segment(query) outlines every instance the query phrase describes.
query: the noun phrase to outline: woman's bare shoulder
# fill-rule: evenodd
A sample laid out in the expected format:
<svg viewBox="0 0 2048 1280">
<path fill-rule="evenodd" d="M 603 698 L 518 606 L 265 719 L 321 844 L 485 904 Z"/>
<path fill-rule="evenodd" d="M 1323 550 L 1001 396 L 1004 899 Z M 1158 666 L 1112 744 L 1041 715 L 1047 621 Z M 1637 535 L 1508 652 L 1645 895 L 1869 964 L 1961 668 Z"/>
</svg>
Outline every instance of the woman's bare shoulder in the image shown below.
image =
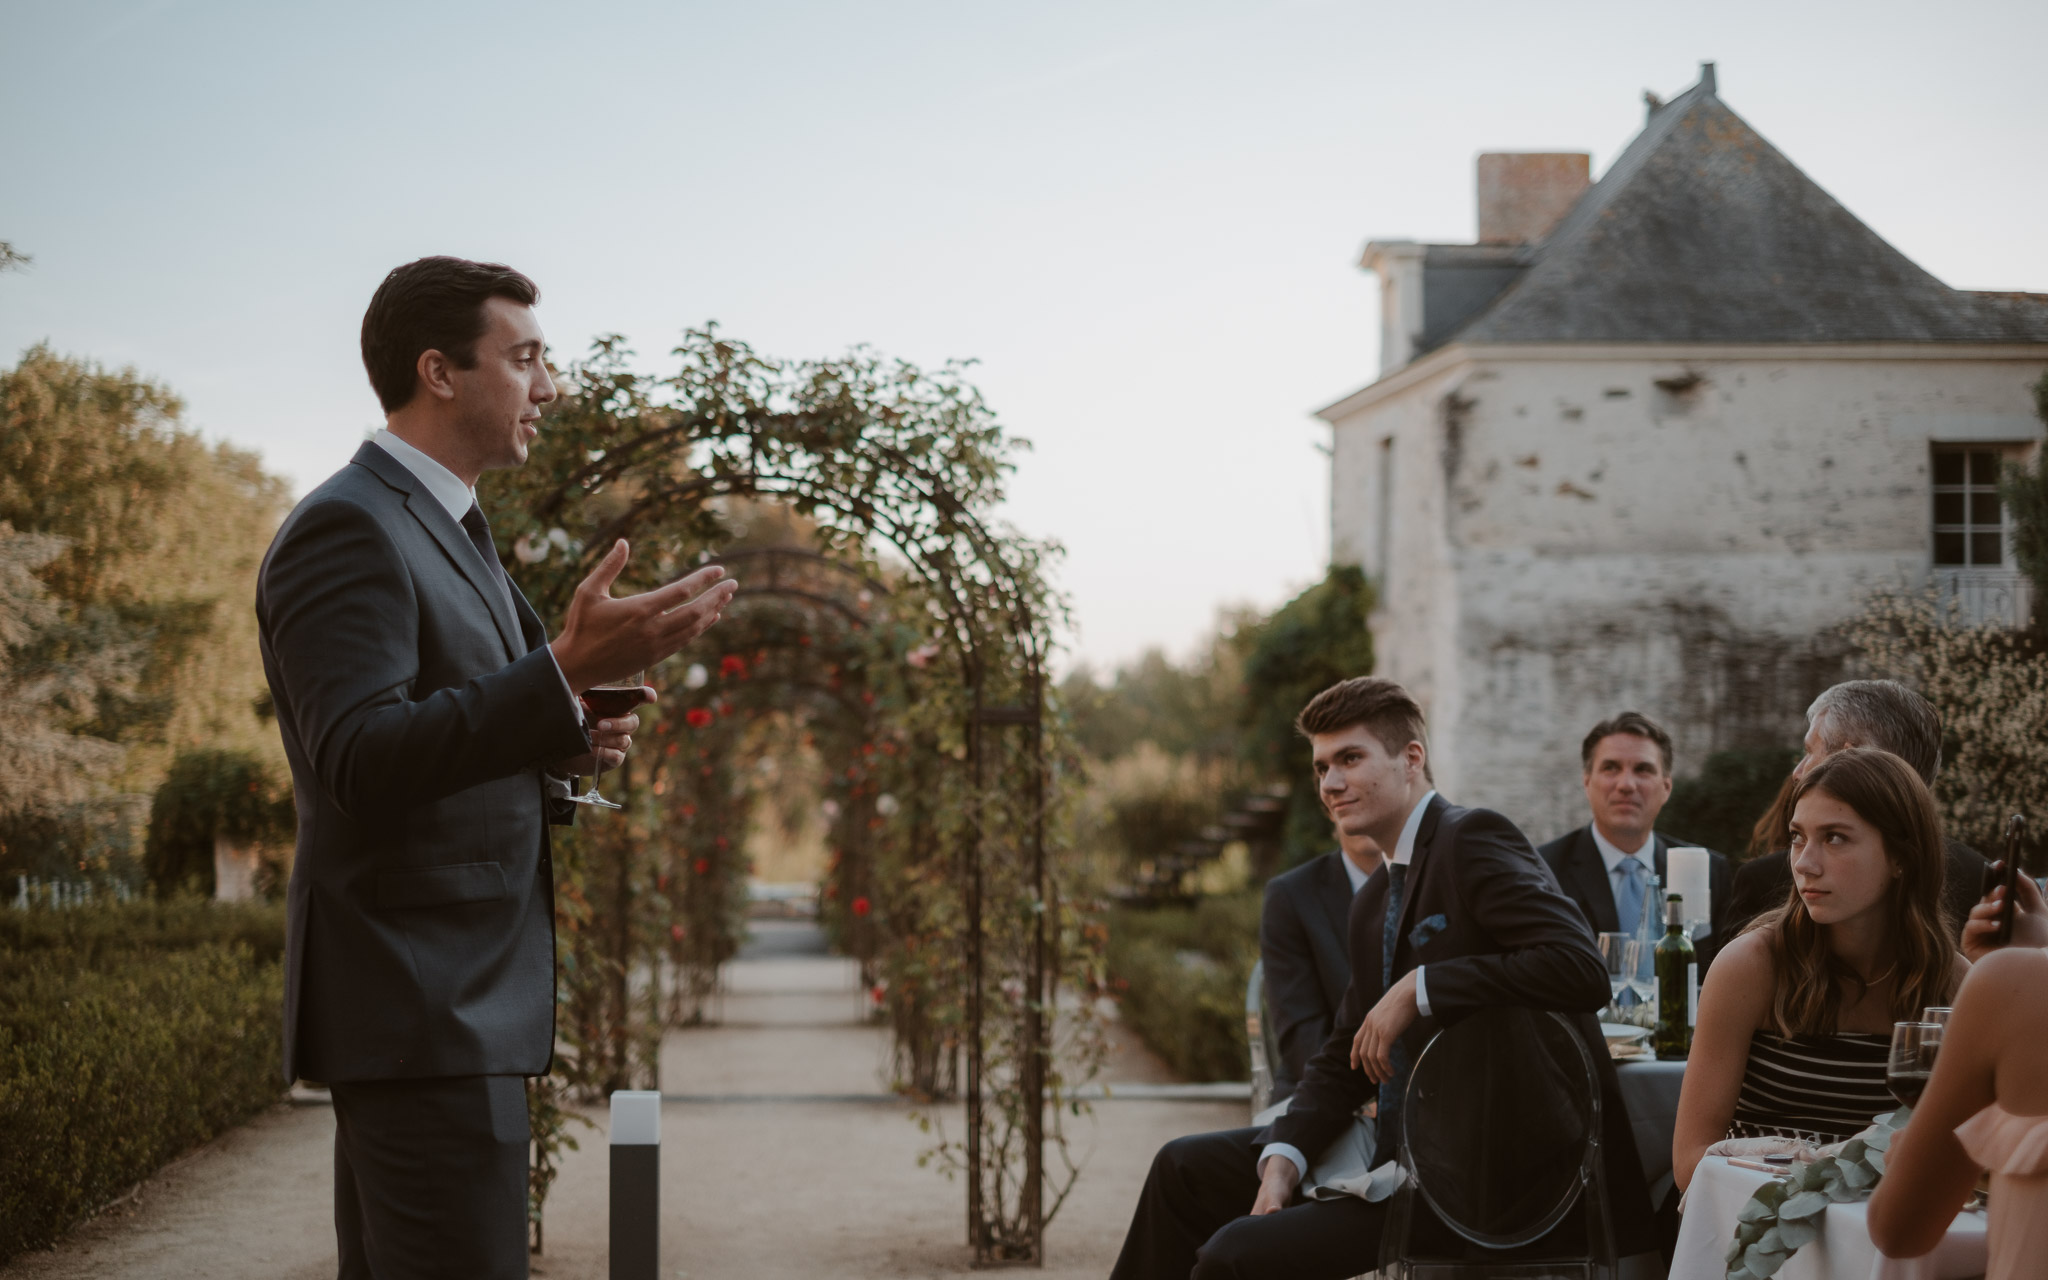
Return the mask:
<svg viewBox="0 0 2048 1280">
<path fill-rule="evenodd" d="M 1725 1001 L 1761 1012 L 1770 1007 L 1774 993 L 1775 967 L 1768 938 L 1761 930 L 1742 934 L 1725 946 L 1713 960 L 1702 988 L 1702 999 L 1711 991 L 1717 1004 Z"/>
</svg>

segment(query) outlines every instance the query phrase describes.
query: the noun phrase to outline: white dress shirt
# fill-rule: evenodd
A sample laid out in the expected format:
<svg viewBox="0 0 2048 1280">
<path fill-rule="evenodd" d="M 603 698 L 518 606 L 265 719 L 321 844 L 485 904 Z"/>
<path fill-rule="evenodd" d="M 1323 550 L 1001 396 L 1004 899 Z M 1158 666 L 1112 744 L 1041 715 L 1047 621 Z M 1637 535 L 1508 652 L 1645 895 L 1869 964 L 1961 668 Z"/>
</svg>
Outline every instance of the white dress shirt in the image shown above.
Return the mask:
<svg viewBox="0 0 2048 1280">
<path fill-rule="evenodd" d="M 1438 794 L 1431 788 L 1411 809 L 1388 863 L 1406 867 L 1411 861 L 1421 822 L 1430 802 Z M 1291 1144 L 1275 1142 L 1267 1144 L 1261 1151 L 1257 1167 L 1262 1171 L 1267 1157 L 1277 1155 L 1285 1157 L 1297 1168 L 1298 1180 L 1307 1176 L 1308 1163 L 1302 1152 Z M 1419 965 L 1413 971 L 1416 979 L 1415 998 L 1418 1015 L 1425 1018 L 1431 1016 L 1423 967 Z M 1345 858 L 1346 871 L 1352 874 L 1354 894 L 1366 878 Z"/>
<path fill-rule="evenodd" d="M 415 476 L 431 496 L 444 508 L 459 527 L 476 498 L 474 489 L 433 457 L 402 439 L 387 428 L 380 428 L 371 441 Z M 579 723 L 585 722 L 582 705 L 569 685 L 550 647 L 549 654 Z"/>
<path fill-rule="evenodd" d="M 1621 889 L 1623 881 L 1622 866 L 1624 859 L 1635 858 L 1644 871 L 1645 904 L 1648 904 L 1647 883 L 1649 876 L 1654 875 L 1655 832 L 1646 836 L 1640 846 L 1634 850 L 1624 850 L 1609 840 L 1596 821 L 1590 825 L 1594 841 L 1606 867 L 1610 891 L 1616 903 L 1616 917 L 1619 922 L 1622 908 Z M 1638 922 L 1621 922 L 1621 931 L 1633 935 L 1639 926 Z"/>
<path fill-rule="evenodd" d="M 1348 879 L 1351 892 L 1354 896 L 1361 889 L 1370 875 L 1358 867 L 1349 856 L 1340 849 L 1338 856 Z"/>
</svg>

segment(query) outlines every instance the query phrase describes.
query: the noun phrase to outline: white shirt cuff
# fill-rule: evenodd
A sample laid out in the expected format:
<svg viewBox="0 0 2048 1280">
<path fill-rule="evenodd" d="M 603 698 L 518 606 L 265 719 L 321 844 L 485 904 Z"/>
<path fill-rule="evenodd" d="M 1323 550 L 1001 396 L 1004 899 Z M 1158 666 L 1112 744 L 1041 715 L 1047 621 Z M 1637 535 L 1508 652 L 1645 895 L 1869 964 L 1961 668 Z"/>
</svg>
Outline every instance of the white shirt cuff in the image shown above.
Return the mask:
<svg viewBox="0 0 2048 1280">
<path fill-rule="evenodd" d="M 1306 1179 L 1307 1165 L 1303 1154 L 1291 1144 L 1276 1142 L 1267 1145 L 1262 1149 L 1257 1167 L 1262 1178 L 1264 1165 L 1267 1159 L 1277 1155 L 1287 1159 L 1297 1168 L 1298 1181 Z"/>
<path fill-rule="evenodd" d="M 582 726 L 585 722 L 583 707 L 574 690 L 570 688 L 565 675 L 559 665 L 559 659 L 553 654 L 551 645 L 545 646 L 564 690 L 569 699 L 578 724 Z"/>
<path fill-rule="evenodd" d="M 1427 993 L 1424 966 L 1418 966 L 1414 971 L 1416 979 L 1415 990 L 1415 997 L 1418 1014 L 1424 1018 L 1431 1017 L 1431 1009 Z"/>
</svg>

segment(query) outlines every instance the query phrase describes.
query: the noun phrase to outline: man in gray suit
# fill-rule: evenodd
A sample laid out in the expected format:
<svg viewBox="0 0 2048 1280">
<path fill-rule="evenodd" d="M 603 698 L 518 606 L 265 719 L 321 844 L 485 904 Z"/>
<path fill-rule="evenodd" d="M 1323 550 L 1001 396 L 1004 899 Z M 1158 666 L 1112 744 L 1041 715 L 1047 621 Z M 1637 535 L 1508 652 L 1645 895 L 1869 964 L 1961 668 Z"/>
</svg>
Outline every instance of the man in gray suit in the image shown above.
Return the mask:
<svg viewBox="0 0 2048 1280">
<path fill-rule="evenodd" d="M 300 825 L 288 900 L 284 1075 L 329 1083 L 336 1115 L 335 1217 L 342 1280 L 526 1276 L 527 1118 L 523 1078 L 548 1071 L 553 1049 L 554 962 L 549 822 L 567 822 L 567 775 L 621 762 L 639 718 L 632 714 L 586 726 L 575 691 L 627 677 L 674 653 L 715 622 L 736 588 L 714 568 L 637 597 L 609 596 L 629 553 L 621 540 L 576 591 L 564 628 L 554 640 L 502 568 L 473 492 L 481 472 L 523 464 L 543 405 L 553 399 L 531 281 L 508 267 L 438 257 L 395 269 L 377 290 L 363 321 L 362 356 L 388 425 L 288 515 L 263 562 L 256 600 L 263 660 L 294 782 Z"/>
</svg>

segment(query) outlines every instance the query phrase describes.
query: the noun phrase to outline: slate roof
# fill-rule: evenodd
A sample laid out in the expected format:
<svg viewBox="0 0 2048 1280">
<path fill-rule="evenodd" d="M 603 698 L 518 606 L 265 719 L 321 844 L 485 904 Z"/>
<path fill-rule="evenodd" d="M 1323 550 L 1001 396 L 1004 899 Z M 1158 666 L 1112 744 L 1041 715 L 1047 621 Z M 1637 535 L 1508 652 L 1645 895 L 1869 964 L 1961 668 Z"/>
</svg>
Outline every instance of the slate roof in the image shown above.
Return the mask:
<svg viewBox="0 0 2048 1280">
<path fill-rule="evenodd" d="M 1527 259 L 1500 294 L 1453 331 L 1426 335 L 1426 347 L 1448 342 L 2048 343 L 2048 294 L 1970 292 L 1951 288 L 1909 260 L 1837 202 L 1718 98 L 1711 63 L 1697 86 L 1655 111 L 1644 129 Z"/>
</svg>

